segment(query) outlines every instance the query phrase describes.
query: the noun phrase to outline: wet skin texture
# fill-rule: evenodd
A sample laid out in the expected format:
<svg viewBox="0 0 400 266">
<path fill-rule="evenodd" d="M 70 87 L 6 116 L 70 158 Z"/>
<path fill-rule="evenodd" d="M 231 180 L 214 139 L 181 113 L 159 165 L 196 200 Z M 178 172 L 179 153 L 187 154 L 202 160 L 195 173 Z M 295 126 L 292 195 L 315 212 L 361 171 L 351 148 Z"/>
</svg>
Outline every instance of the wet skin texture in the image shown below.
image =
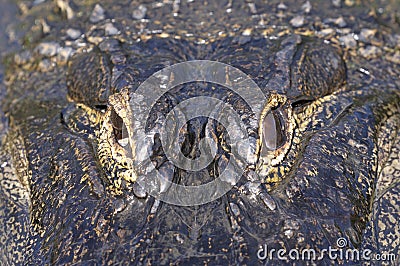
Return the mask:
<svg viewBox="0 0 400 266">
<path fill-rule="evenodd" d="M 385 251 L 398 255 L 399 165 L 398 161 L 400 116 L 399 112 L 400 92 L 391 75 L 377 70 L 371 79 L 363 79 L 354 74 L 354 62 L 346 63 L 343 49 L 314 37 L 289 34 L 273 40 L 258 36 L 237 36 L 214 39 L 202 44 L 189 39 L 162 38 L 156 36 L 132 43 L 116 38 L 109 38 L 84 51 L 77 52 L 60 71 L 58 81 L 53 77 L 46 81 L 53 88 L 65 86 L 64 100 L 54 100 L 51 95 L 19 98 L 8 111 L 10 129 L 3 141 L 0 162 L 8 162 L 0 168 L 1 185 L 0 218 L 7 226 L 0 231 L 1 243 L 0 259 L 6 263 L 57 264 L 71 263 L 102 264 L 207 264 L 218 265 L 253 264 L 262 262 L 257 257 L 258 248 L 264 244 L 271 248 L 298 249 L 313 248 L 318 252 L 331 246 L 337 248 L 337 238 L 346 237 L 349 248 L 371 249 L 373 253 Z M 215 60 L 237 67 L 253 79 L 266 96 L 265 109 L 272 108 L 280 146 L 270 150 L 261 129 L 265 117 L 254 117 L 244 101 L 224 87 L 205 83 L 186 84 L 176 87 L 159 100 L 148 120 L 149 131 L 175 106 L 186 99 L 202 95 L 216 97 L 232 105 L 247 126 L 249 135 L 256 139 L 256 162 L 248 165 L 240 181 L 223 197 L 201 206 L 181 207 L 160 202 L 140 190 L 132 176 L 132 170 L 126 162 L 131 155 L 119 142 L 123 126 L 130 122 L 124 116 L 127 112 L 129 97 L 147 77 L 166 66 L 193 59 Z M 187 185 L 198 185 L 215 179 L 231 157 L 227 132 L 215 121 L 202 117 L 191 120 L 181 131 L 181 150 L 189 159 L 199 156 L 198 143 L 207 135 L 218 141 L 217 155 L 207 168 L 195 173 L 182 170 L 169 164 L 157 136 L 151 149 L 153 164 L 174 182 Z M 266 168 L 264 161 L 266 157 L 275 159 L 273 167 Z M 333 264 L 326 256 L 320 263 Z"/>
</svg>

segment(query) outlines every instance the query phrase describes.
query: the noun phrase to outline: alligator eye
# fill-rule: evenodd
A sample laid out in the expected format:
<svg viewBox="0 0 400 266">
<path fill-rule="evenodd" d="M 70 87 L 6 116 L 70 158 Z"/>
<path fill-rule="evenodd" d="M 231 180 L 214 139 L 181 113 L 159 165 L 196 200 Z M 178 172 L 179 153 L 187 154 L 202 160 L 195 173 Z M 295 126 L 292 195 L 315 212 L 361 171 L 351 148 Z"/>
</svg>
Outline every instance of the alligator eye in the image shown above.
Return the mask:
<svg viewBox="0 0 400 266">
<path fill-rule="evenodd" d="M 128 140 L 128 134 L 127 129 L 121 117 L 113 110 L 111 114 L 111 120 L 113 128 L 113 131 L 115 138 L 119 144 L 123 147 L 127 146 L 129 141 Z"/>
<path fill-rule="evenodd" d="M 283 161 L 290 150 L 296 125 L 295 116 L 294 118 L 291 104 L 286 97 L 278 94 L 271 94 L 269 99 L 260 117 L 258 130 L 259 136 L 257 143 L 257 148 L 256 153 L 258 157 L 258 161 L 256 167 L 257 174 L 264 179 L 265 182 L 270 183 L 275 183 L 279 181 L 285 173 L 281 168 L 275 168 Z"/>
<path fill-rule="evenodd" d="M 284 132 L 285 131 L 283 117 L 279 112 L 275 110 L 271 110 L 264 118 L 262 122 L 262 146 L 266 149 L 271 151 L 275 150 L 281 147 L 285 143 L 286 139 Z"/>
</svg>

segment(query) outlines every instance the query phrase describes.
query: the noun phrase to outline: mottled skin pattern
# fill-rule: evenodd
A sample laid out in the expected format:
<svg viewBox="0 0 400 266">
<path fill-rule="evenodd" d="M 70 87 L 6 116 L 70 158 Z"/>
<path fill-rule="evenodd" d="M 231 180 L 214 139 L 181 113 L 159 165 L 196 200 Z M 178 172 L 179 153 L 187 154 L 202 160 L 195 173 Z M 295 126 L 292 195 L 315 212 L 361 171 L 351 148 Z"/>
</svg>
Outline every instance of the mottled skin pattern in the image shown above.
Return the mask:
<svg viewBox="0 0 400 266">
<path fill-rule="evenodd" d="M 43 18 L 50 30 L 40 20 L 27 33 L 25 51 L 8 58 L 7 95 L 2 106 L 8 121 L 0 152 L 0 221 L 0 264 L 88 264 L 169 264 L 252 265 L 278 262 L 257 259 L 257 250 L 264 244 L 271 248 L 314 248 L 317 252 L 330 246 L 337 247 L 337 238 L 346 237 L 349 248 L 370 249 L 374 253 L 392 253 L 398 260 L 384 262 L 395 265 L 399 263 L 400 118 L 399 67 L 396 57 L 400 41 L 398 29 L 390 12 L 377 14 L 373 5 L 333 8 L 330 4 L 321 8 L 313 2 L 311 14 L 287 1 L 285 9 L 276 3 L 146 3 L 147 12 L 144 20 L 132 20 L 132 12 L 139 9 L 137 3 L 101 3 L 106 12 L 101 20 L 89 19 L 94 4 L 57 1 L 32 7 L 21 4 L 22 19 L 33 22 L 36 17 Z M 135 184 L 130 167 L 125 164 L 127 153 L 116 141 L 122 123 L 130 123 L 125 117 L 129 93 L 154 72 L 165 66 L 190 59 L 211 59 L 231 64 L 251 76 L 270 99 L 265 108 L 273 106 L 273 98 L 279 102 L 277 109 L 286 114 L 285 129 L 291 129 L 281 149 L 272 154 L 262 149 L 262 132 L 257 126 L 248 130 L 258 139 L 257 164 L 249 167 L 239 182 L 223 197 L 202 206 L 180 207 L 160 202 L 142 192 Z M 174 183 L 195 184 L 211 181 L 230 153 L 225 147 L 225 132 L 213 124 L 211 135 L 220 141 L 218 157 L 210 167 L 196 175 L 170 167 L 159 146 L 153 147 L 153 160 L 166 174 L 174 172 Z M 159 117 L 187 97 L 207 94 L 229 101 L 245 120 L 249 116 L 246 106 L 220 86 L 212 90 L 207 84 L 182 86 L 160 100 L 148 126 L 153 127 Z M 183 150 L 188 156 L 196 157 L 196 144 L 202 136 L 207 119 L 196 119 L 187 126 Z M 337 40 L 349 33 L 361 34 L 362 29 L 376 29 L 376 33 L 353 45 Z M 51 40 L 62 46 L 54 54 L 35 47 Z M 339 26 L 323 20 L 329 16 L 337 18 L 341 14 L 349 25 Z M 298 14 L 305 16 L 304 25 L 294 28 L 290 20 Z M 84 35 L 75 39 L 67 36 L 67 28 L 78 28 Z M 273 168 L 263 169 L 262 159 L 273 156 Z M 110 22 L 120 31 L 111 36 L 105 28 Z M 341 260 L 332 261 L 326 257 L 318 264 L 353 263 Z M 379 53 L 362 53 L 368 46 L 379 49 Z M 63 57 L 66 48 L 71 48 L 76 55 Z M 289 264 L 306 262 L 285 261 Z"/>
</svg>

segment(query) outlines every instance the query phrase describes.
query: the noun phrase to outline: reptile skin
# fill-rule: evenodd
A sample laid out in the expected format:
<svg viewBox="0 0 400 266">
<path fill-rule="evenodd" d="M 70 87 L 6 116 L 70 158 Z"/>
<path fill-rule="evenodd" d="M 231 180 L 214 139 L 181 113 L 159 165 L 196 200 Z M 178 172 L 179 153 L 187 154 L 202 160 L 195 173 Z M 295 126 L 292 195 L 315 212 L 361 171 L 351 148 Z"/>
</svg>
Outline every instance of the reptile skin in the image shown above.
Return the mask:
<svg viewBox="0 0 400 266">
<path fill-rule="evenodd" d="M 337 9 L 335 15 L 343 15 L 352 33 L 367 28 L 378 28 L 373 41 L 348 47 L 339 40 L 345 30 L 322 19 L 329 15 L 329 9 L 322 10 L 313 1 L 311 13 L 288 0 L 285 8 L 274 2 L 201 3 L 188 1 L 184 3 L 144 3 L 148 11 L 143 19 L 138 19 L 139 3 L 100 3 L 105 11 L 104 17 L 93 15 L 94 4 L 57 1 L 33 6 L 21 17 L 28 21 L 41 16 L 50 26 L 50 33 L 37 35 L 34 26 L 26 34 L 31 43 L 6 60 L 6 95 L 1 106 L 6 115 L 0 153 L 0 231 L 0 264 L 9 265 L 83 265 L 176 265 L 249 265 L 281 263 L 289 265 L 306 262 L 256 257 L 260 247 L 289 250 L 314 249 L 318 254 L 329 247 L 338 248 L 338 238 L 346 238 L 348 249 L 371 250 L 372 254 L 394 254 L 394 259 L 382 263 L 395 265 L 400 260 L 400 190 L 400 100 L 399 63 L 392 59 L 400 42 L 397 25 L 382 26 L 368 3 Z M 136 157 L 121 142 L 123 129 L 131 124 L 130 115 L 136 115 L 128 103 L 139 85 L 155 72 L 173 64 L 196 59 L 215 60 L 236 67 L 252 78 L 266 96 L 261 117 L 253 117 L 243 99 L 222 86 L 201 82 L 178 85 L 158 100 L 147 122 L 148 132 L 158 126 L 173 107 L 192 97 L 211 96 L 230 104 L 247 126 L 248 134 L 254 138 L 254 162 L 248 165 L 239 181 L 222 197 L 203 205 L 184 207 L 161 202 L 137 185 L 135 171 L 130 163 Z M 232 157 L 227 131 L 216 121 L 202 116 L 189 121 L 179 132 L 182 153 L 191 160 L 199 157 L 199 142 L 207 136 L 217 141 L 217 155 L 206 168 L 196 172 L 183 170 L 173 165 L 165 154 L 158 135 L 150 148 L 152 162 L 162 174 L 177 184 L 197 185 L 213 181 Z M 269 149 L 264 122 L 270 119 L 275 122 L 278 147 Z M 59 41 L 61 49 L 71 48 L 72 53 L 65 60 L 60 52 L 50 53 L 39 48 Z M 345 259 L 331 260 L 325 257 L 312 263 L 323 265 L 361 263 Z M 368 45 L 377 47 L 381 54 L 368 57 L 363 51 Z M 75 40 L 66 33 L 68 28 L 79 28 L 83 34 Z M 297 26 L 292 19 L 297 13 L 307 17 L 303 25 Z M 107 23 L 113 24 L 120 31 L 107 34 Z M 334 29 L 329 35 L 320 35 L 327 29 Z"/>
</svg>

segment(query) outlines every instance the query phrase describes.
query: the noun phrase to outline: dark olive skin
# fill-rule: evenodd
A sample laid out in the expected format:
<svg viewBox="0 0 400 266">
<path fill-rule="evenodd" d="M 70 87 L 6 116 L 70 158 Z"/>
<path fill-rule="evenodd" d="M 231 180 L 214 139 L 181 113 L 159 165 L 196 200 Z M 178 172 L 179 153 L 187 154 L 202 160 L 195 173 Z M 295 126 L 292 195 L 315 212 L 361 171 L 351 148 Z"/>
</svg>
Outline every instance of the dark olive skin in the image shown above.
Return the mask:
<svg viewBox="0 0 400 266">
<path fill-rule="evenodd" d="M 26 34 L 23 50 L 11 56 L 6 65 L 6 94 L 2 106 L 6 123 L 0 150 L 0 220 L 5 226 L 0 228 L 0 264 L 9 265 L 93 265 L 202 265 L 303 264 L 301 260 L 264 257 L 265 251 L 314 249 L 318 257 L 324 249 L 343 247 L 337 239 L 345 239 L 347 248 L 396 255 L 399 260 L 399 207 L 400 94 L 399 69 L 396 54 L 398 26 L 395 21 L 396 13 L 387 6 L 380 11 L 371 3 L 341 4 L 310 2 L 311 7 L 292 1 L 220 2 L 183 1 L 176 3 L 101 2 L 98 8 L 94 3 L 53 1 L 29 6 L 21 18 L 24 23 L 33 25 Z M 236 67 L 253 79 L 266 97 L 259 100 L 264 112 L 257 118 L 243 99 L 223 86 L 201 82 L 179 85 L 161 97 L 153 107 L 145 128 L 149 132 L 178 104 L 193 97 L 210 96 L 227 102 L 240 116 L 248 134 L 254 139 L 254 162 L 248 163 L 239 181 L 223 196 L 206 204 L 184 207 L 158 201 L 135 182 L 127 159 L 136 159 L 132 149 L 123 142 L 129 129 L 126 100 L 148 77 L 167 66 L 198 59 L 218 61 Z M 206 117 L 196 117 L 178 130 L 180 150 L 188 159 L 197 159 L 201 154 L 200 142 L 208 136 L 217 142 L 216 156 L 207 167 L 199 171 L 188 171 L 173 165 L 166 156 L 159 136 L 154 136 L 150 160 L 160 172 L 172 182 L 183 185 L 200 185 L 217 179 L 229 160 L 235 159 L 230 144 L 231 137 L 221 123 Z M 326 256 L 315 263 L 323 265 L 361 263 L 340 258 L 333 260 Z M 41 19 L 49 25 L 48 32 Z M 337 20 L 341 16 L 347 25 Z"/>
</svg>

